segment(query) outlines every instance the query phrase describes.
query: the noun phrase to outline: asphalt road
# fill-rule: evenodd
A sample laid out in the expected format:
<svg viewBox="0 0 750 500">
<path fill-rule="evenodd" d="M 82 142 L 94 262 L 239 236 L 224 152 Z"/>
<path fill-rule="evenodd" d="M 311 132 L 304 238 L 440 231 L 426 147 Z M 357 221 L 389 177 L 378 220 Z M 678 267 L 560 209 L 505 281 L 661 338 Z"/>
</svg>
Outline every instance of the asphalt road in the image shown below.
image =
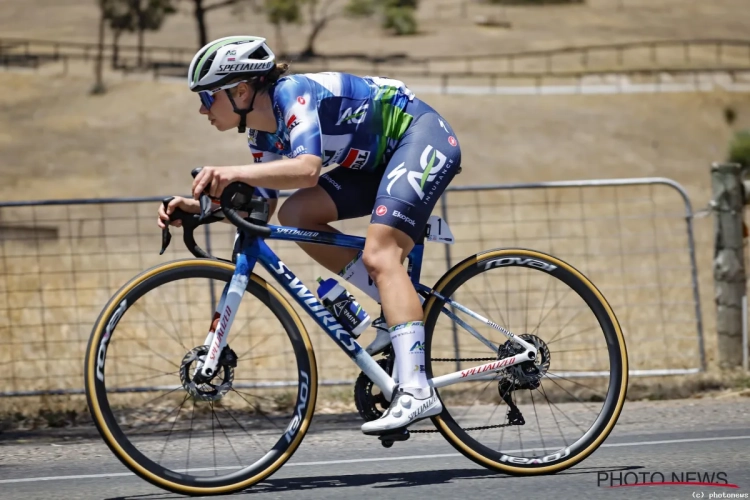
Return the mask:
<svg viewBox="0 0 750 500">
<path fill-rule="evenodd" d="M 360 435 L 356 420 L 311 429 L 295 456 L 272 477 L 247 491 L 232 496 L 266 499 L 343 499 L 375 497 L 383 494 L 400 499 L 449 499 L 486 496 L 498 498 L 641 498 L 645 499 L 748 498 L 750 494 L 750 397 L 733 397 L 723 399 L 628 403 L 614 432 L 600 449 L 579 465 L 556 475 L 537 477 L 512 477 L 485 470 L 461 456 L 437 434 L 415 435 L 408 441 L 385 450 L 376 439 Z M 99 440 L 89 437 L 8 439 L 0 440 L 0 499 L 93 499 L 138 498 L 150 500 L 180 497 L 160 490 L 129 473 Z M 609 487 L 630 472 L 649 481 L 671 481 L 673 472 L 678 475 L 715 473 L 714 480 L 725 479 L 726 486 L 676 485 Z M 685 480 L 701 481 L 692 475 Z M 634 482 L 632 473 L 628 482 Z"/>
</svg>

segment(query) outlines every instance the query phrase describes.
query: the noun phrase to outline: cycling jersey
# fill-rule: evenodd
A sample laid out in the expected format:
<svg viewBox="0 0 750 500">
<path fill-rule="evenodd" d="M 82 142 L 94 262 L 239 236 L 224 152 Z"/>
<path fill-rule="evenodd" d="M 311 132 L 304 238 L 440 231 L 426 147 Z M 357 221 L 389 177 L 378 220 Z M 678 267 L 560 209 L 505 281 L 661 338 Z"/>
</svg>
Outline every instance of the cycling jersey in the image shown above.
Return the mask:
<svg viewBox="0 0 750 500">
<path fill-rule="evenodd" d="M 282 78 L 269 90 L 278 130 L 274 133 L 248 130 L 248 142 L 256 162 L 270 161 L 285 157 L 293 158 L 303 154 L 317 155 L 322 159 L 324 167 L 336 164 L 351 169 L 373 171 L 387 160 L 395 145 L 412 122 L 413 117 L 403 110 L 414 97 L 401 81 L 377 77 L 360 77 L 343 73 L 296 74 Z"/>
</svg>

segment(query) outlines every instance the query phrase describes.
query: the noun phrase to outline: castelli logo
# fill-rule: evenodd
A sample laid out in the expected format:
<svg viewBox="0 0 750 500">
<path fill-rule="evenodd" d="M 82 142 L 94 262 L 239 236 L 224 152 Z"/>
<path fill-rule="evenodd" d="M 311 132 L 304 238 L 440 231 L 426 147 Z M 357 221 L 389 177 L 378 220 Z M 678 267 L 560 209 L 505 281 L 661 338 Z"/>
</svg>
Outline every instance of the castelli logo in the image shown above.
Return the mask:
<svg viewBox="0 0 750 500">
<path fill-rule="evenodd" d="M 381 216 L 385 215 L 387 213 L 387 209 L 386 206 L 382 205 L 381 205 L 377 207 L 376 211 L 376 215 Z"/>
<path fill-rule="evenodd" d="M 457 142 L 455 138 L 453 136 L 449 136 L 448 140 L 451 145 L 455 147 L 456 145 L 457 147 Z"/>
<path fill-rule="evenodd" d="M 300 95 L 297 99 L 297 101 L 299 104 L 304 105 L 306 104 L 306 100 L 301 96 Z"/>
<path fill-rule="evenodd" d="M 275 144 L 275 147 L 280 150 L 283 150 L 283 144 L 279 141 L 278 140 Z"/>
</svg>

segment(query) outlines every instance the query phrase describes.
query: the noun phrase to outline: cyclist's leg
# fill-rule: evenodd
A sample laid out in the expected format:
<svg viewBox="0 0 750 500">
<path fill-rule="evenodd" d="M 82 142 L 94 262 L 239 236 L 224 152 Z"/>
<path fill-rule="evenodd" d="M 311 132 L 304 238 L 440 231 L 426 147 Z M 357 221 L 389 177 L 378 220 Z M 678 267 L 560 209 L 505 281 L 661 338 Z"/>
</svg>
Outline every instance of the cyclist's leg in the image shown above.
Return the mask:
<svg viewBox="0 0 750 500">
<path fill-rule="evenodd" d="M 439 413 L 441 409 L 440 403 L 428 386 L 424 371 L 424 331 L 421 304 L 402 262 L 424 230 L 436 202 L 460 167 L 461 155 L 457 140 L 439 114 L 420 101 L 415 101 L 408 110 L 416 118 L 401 139 L 389 162 L 380 184 L 363 257 L 368 272 L 381 292 L 381 302 L 396 355 L 400 389 L 389 409 L 378 421 L 365 423 L 361 428 L 368 433 L 378 433 L 402 427 L 414 420 Z"/>
<path fill-rule="evenodd" d="M 284 202 L 277 215 L 281 224 L 315 231 L 340 232 L 328 224 L 334 221 L 355 218 L 370 214 L 382 172 L 376 173 L 353 171 L 340 166 L 320 176 L 319 185 L 297 191 Z M 305 243 L 297 243 L 301 248 L 316 261 L 332 272 L 338 273 L 357 256 L 358 250 Z"/>
</svg>

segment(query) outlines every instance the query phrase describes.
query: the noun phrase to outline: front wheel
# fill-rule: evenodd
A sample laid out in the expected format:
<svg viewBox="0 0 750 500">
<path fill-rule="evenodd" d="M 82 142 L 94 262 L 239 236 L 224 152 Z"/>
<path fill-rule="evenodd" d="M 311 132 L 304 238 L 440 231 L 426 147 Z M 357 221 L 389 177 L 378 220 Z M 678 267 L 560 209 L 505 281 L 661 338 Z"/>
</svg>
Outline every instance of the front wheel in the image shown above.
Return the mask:
<svg viewBox="0 0 750 500">
<path fill-rule="evenodd" d="M 453 267 L 437 283 L 435 291 L 534 344 L 538 351 L 537 359 L 497 371 L 490 371 L 479 381 L 460 382 L 438 390 L 445 411 L 432 419 L 437 428 L 454 447 L 469 459 L 490 469 L 517 475 L 534 475 L 558 472 L 574 465 L 593 453 L 613 429 L 624 404 L 628 377 L 627 352 L 622 332 L 615 316 L 602 294 L 582 273 L 559 259 L 537 251 L 521 249 L 497 249 L 471 256 Z M 433 296 L 425 303 L 426 369 L 429 378 L 454 372 L 477 374 L 471 368 L 511 356 L 521 350 L 496 328 L 458 310 Z M 458 316 L 464 323 L 452 321 L 450 314 Z"/>
<path fill-rule="evenodd" d="M 218 261 L 193 259 L 167 263 L 145 271 L 121 288 L 107 304 L 94 325 L 85 359 L 85 386 L 90 413 L 104 441 L 126 467 L 152 484 L 179 494 L 204 495 L 228 493 L 252 486 L 278 470 L 296 451 L 311 422 L 317 395 L 317 372 L 311 341 L 298 315 L 282 295 L 260 277 L 252 274 L 232 325 L 225 329 L 228 341 L 213 379 L 201 381 L 194 379 L 198 364 L 207 356 L 216 356 L 204 345 L 210 325 L 215 320 L 213 302 L 219 300 L 235 269 L 232 265 Z"/>
</svg>

